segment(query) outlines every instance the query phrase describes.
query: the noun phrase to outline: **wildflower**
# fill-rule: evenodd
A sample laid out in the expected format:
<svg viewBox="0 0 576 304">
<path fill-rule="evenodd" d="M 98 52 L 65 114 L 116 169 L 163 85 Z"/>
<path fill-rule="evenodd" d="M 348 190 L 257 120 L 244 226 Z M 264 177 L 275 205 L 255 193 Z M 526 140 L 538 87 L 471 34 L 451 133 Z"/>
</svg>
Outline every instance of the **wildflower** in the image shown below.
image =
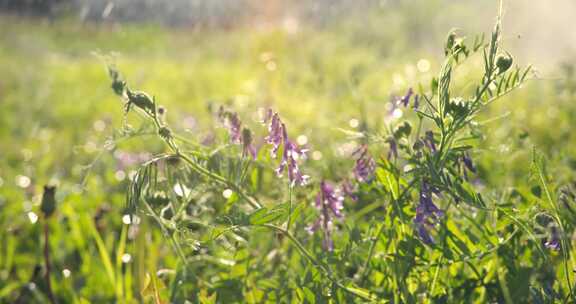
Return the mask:
<svg viewBox="0 0 576 304">
<path fill-rule="evenodd" d="M 549 249 L 557 251 L 560 250 L 561 247 L 560 242 L 560 238 L 557 229 L 554 227 L 552 227 L 551 230 L 551 234 L 549 239 L 544 242 L 544 246 Z"/>
<path fill-rule="evenodd" d="M 358 196 L 355 193 L 356 189 L 355 188 L 350 181 L 351 180 L 345 179 L 341 184 L 341 188 L 342 192 L 344 195 L 349 197 L 352 201 L 356 201 L 358 200 Z"/>
<path fill-rule="evenodd" d="M 307 149 L 303 149 L 296 144 L 289 140 L 285 124 L 281 120 L 277 112 L 272 114 L 269 109 L 265 122 L 270 121 L 268 129 L 269 133 L 265 138 L 265 142 L 272 145 L 271 154 L 272 158 L 277 158 L 280 146 L 283 146 L 283 153 L 279 165 L 275 170 L 276 174 L 280 177 L 284 171 L 285 168 L 287 168 L 289 180 L 292 186 L 296 184 L 301 185 L 308 184 L 309 176 L 301 173 L 298 164 L 298 160 L 306 158 Z"/>
<path fill-rule="evenodd" d="M 218 117 L 220 121 L 228 130 L 230 138 L 231 143 L 238 144 L 242 143 L 242 133 L 241 122 L 239 118 L 237 113 L 227 111 L 221 106 L 218 111 Z"/>
<path fill-rule="evenodd" d="M 436 151 L 436 147 L 435 142 L 434 135 L 432 131 L 427 131 L 423 140 L 422 140 L 425 146 L 433 153 L 437 152 Z"/>
<path fill-rule="evenodd" d="M 475 167 L 471 158 L 468 152 L 464 152 L 461 156 L 457 158 L 457 162 L 458 168 L 462 168 L 462 171 L 465 179 L 468 180 L 468 176 L 467 171 L 469 171 L 473 173 L 476 173 L 476 167 Z"/>
<path fill-rule="evenodd" d="M 266 114 L 265 122 L 271 121 L 268 128 L 269 135 L 265 137 L 265 142 L 274 146 L 271 150 L 271 156 L 276 159 L 277 153 L 279 148 L 282 143 L 283 137 L 284 132 L 285 134 L 285 125 L 281 121 L 278 113 L 271 114 L 271 110 L 270 109 L 267 115 Z"/>
<path fill-rule="evenodd" d="M 406 107 L 409 105 L 410 99 L 412 97 L 413 93 L 413 89 L 411 88 L 409 88 L 406 94 L 398 100 L 398 103 L 402 104 L 405 108 Z"/>
<path fill-rule="evenodd" d="M 476 169 L 470 156 L 468 152 L 465 152 L 462 156 L 462 160 L 466 168 L 470 171 L 474 173 L 476 172 Z"/>
<path fill-rule="evenodd" d="M 290 141 L 286 137 L 284 144 L 284 150 L 283 157 L 279 166 L 276 170 L 277 175 L 281 176 L 284 169 L 287 165 L 288 177 L 290 182 L 292 186 L 296 184 L 303 186 L 307 184 L 309 179 L 309 175 L 303 175 L 299 168 L 297 162 L 299 158 L 305 159 L 307 150 L 306 149 L 302 149 L 298 146 Z"/>
<path fill-rule="evenodd" d="M 357 150 L 353 152 L 353 156 L 357 157 L 356 162 L 354 169 L 354 175 L 359 182 L 365 182 L 369 181 L 372 177 L 375 169 L 375 162 L 368 150 L 366 145 L 361 145 Z"/>
<path fill-rule="evenodd" d="M 340 189 L 336 188 L 325 180 L 320 183 L 320 192 L 316 195 L 315 205 L 316 209 L 320 211 L 320 217 L 310 226 L 306 228 L 309 233 L 313 233 L 318 230 L 322 230 L 324 234 L 323 244 L 324 248 L 330 251 L 334 250 L 332 238 L 333 222 L 334 217 L 339 218 L 343 217 L 342 211 L 344 198 L 341 193 Z"/>
<path fill-rule="evenodd" d="M 443 211 L 438 208 L 432 201 L 432 193 L 435 192 L 436 193 L 440 191 L 430 186 L 427 181 L 423 181 L 421 186 L 419 198 L 419 204 L 416 209 L 416 217 L 414 218 L 414 222 L 416 225 L 418 234 L 422 241 L 428 244 L 432 244 L 434 242 L 432 237 L 430 234 L 429 229 L 433 227 L 437 222 L 440 217 L 443 216 Z"/>
<path fill-rule="evenodd" d="M 242 157 L 245 157 L 249 155 L 253 158 L 251 159 L 256 159 L 257 153 L 256 149 L 253 145 L 253 139 L 251 131 L 247 128 L 242 129 Z"/>
<path fill-rule="evenodd" d="M 414 98 L 413 109 L 415 109 L 415 110 L 419 108 L 419 97 L 420 99 L 419 95 L 415 95 Z"/>
</svg>

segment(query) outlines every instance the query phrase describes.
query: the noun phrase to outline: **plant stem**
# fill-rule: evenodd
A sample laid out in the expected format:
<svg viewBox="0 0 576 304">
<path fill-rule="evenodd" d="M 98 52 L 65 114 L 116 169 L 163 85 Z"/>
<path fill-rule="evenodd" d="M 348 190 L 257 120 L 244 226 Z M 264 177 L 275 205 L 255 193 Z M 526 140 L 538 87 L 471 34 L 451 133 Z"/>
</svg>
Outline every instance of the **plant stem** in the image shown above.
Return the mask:
<svg viewBox="0 0 576 304">
<path fill-rule="evenodd" d="M 228 187 L 235 192 L 242 198 L 246 200 L 254 209 L 258 209 L 263 206 L 254 198 L 244 192 L 241 188 L 233 182 L 201 166 L 188 156 L 181 153 L 179 147 L 174 141 L 172 137 L 165 137 L 159 136 L 168 146 L 173 153 L 190 165 L 192 169 L 198 173 L 207 177 L 223 185 Z M 157 134 L 162 128 L 166 128 L 155 113 L 150 113 L 146 111 L 138 109 L 139 113 L 143 113 L 145 117 L 153 121 Z"/>
<path fill-rule="evenodd" d="M 45 278 L 46 282 L 48 298 L 52 304 L 56 304 L 56 302 L 52 289 L 50 277 L 51 275 L 50 250 L 49 245 L 49 228 L 48 219 L 46 216 L 44 219 L 44 257 L 46 270 L 45 274 Z"/>
<path fill-rule="evenodd" d="M 375 237 L 371 242 L 368 256 L 364 264 L 363 271 L 361 278 L 361 282 L 363 282 L 366 276 L 370 270 L 370 262 L 374 254 L 375 247 L 385 227 L 384 223 L 382 223 L 379 228 L 377 233 Z M 418 180 L 414 179 L 410 183 L 403 191 L 399 196 L 398 199 L 394 200 L 394 204 L 396 207 L 402 222 L 404 224 L 405 221 L 403 217 L 400 209 L 398 205 L 399 201 L 403 199 L 405 195 L 407 195 L 409 191 Z M 403 232 L 403 224 L 401 228 Z"/>
<path fill-rule="evenodd" d="M 338 287 L 347 292 L 355 296 L 359 297 L 372 303 L 381 301 L 375 295 L 371 294 L 365 294 L 353 288 L 348 287 L 339 282 L 330 269 L 326 265 L 315 258 L 295 237 L 295 236 L 288 231 L 280 227 L 270 224 L 263 224 L 262 226 L 270 229 L 280 233 L 287 237 L 298 249 L 303 256 L 307 258 L 312 265 L 324 272 L 327 277 Z"/>
<path fill-rule="evenodd" d="M 383 222 L 379 227 L 375 236 L 372 240 L 371 244 L 370 245 L 368 256 L 365 262 L 364 261 L 363 271 L 361 275 L 361 281 L 359 282 L 364 282 L 364 281 L 370 270 L 370 262 L 374 253 L 375 248 L 378 240 L 384 229 L 385 225 Z"/>
<path fill-rule="evenodd" d="M 288 194 L 289 206 L 289 210 L 288 217 L 287 226 L 286 230 L 289 231 L 290 229 L 291 222 L 293 209 L 292 194 L 292 188 L 291 183 L 292 182 L 288 181 Z"/>
</svg>

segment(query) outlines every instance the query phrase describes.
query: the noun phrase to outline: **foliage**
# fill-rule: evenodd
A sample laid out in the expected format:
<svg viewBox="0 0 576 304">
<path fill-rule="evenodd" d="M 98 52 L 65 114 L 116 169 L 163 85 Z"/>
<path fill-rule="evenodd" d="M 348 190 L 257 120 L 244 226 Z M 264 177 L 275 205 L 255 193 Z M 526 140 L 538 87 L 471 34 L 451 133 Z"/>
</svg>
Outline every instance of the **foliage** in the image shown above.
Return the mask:
<svg viewBox="0 0 576 304">
<path fill-rule="evenodd" d="M 573 180 L 576 155 L 568 148 L 554 155 L 539 143 L 559 148 L 571 141 L 570 125 L 574 92 L 568 64 L 566 81 L 553 89 L 559 100 L 558 134 L 549 134 L 551 122 L 532 120 L 522 130 L 502 118 L 503 108 L 533 112 L 526 104 L 546 110 L 551 106 L 530 102 L 516 91 L 532 77 L 530 67 L 521 68 L 503 48 L 500 19 L 490 34 L 467 39 L 454 30 L 446 38 L 443 61 L 429 85 L 417 85 L 387 102 L 371 102 L 365 84 L 372 72 L 357 64 L 338 77 L 339 71 L 328 73 L 329 63 L 312 50 L 310 56 L 315 72 L 297 78 L 298 70 L 292 71 L 297 90 L 314 92 L 322 88 L 352 104 L 337 103 L 330 111 L 321 100 L 314 111 L 336 112 L 328 119 L 305 120 L 306 107 L 290 111 L 271 83 L 266 96 L 245 102 L 246 96 L 212 102 L 206 116 L 195 103 L 196 126 L 182 127 L 176 105 L 190 96 L 171 92 L 172 103 L 135 89 L 139 87 L 159 88 L 163 85 L 138 80 L 138 71 L 146 75 L 156 73 L 154 63 L 120 74 L 115 56 L 101 56 L 107 63 L 113 93 L 122 100 L 123 111 L 103 91 L 90 98 L 86 113 L 104 106 L 113 121 L 122 122 L 117 130 L 103 124 L 110 135 L 88 140 L 106 142 L 96 161 L 86 166 L 74 165 L 92 160 L 81 152 L 62 163 L 61 179 L 80 179 L 78 184 L 64 183 L 43 198 L 34 193 L 27 176 L 39 176 L 34 171 L 48 171 L 59 158 L 53 156 L 16 178 L 18 186 L 32 193 L 22 195 L 15 187 L 1 193 L 2 222 L 8 231 L 1 235 L 0 266 L 0 298 L 8 302 L 47 302 L 52 289 L 59 302 L 254 303 L 281 302 L 308 303 L 342 303 L 387 302 L 398 303 L 571 302 L 574 297 L 572 239 L 576 190 Z M 226 80 L 240 88 L 235 79 L 247 73 L 244 66 L 233 59 L 230 67 L 210 66 L 192 75 L 193 87 L 212 86 L 204 77 L 213 69 L 227 71 Z M 57 124 L 73 127 L 82 120 L 57 108 L 52 110 Z M 30 200 L 23 220 L 13 201 Z M 31 255 L 20 254 L 30 248 L 41 250 L 37 243 L 46 245 L 43 254 Z M 281 62 L 268 53 L 264 57 L 266 68 Z M 461 75 L 462 71 L 474 70 L 479 62 L 480 77 Z M 330 154 L 333 143 L 340 144 L 341 156 Z M 177 88 L 179 79 L 168 76 L 167 86 Z M 10 157 L 11 170 L 18 167 L 19 158 Z M 307 78 L 324 71 L 324 81 Z M 45 262 L 52 260 L 52 272 L 43 270 Z M 264 83 L 279 81 L 267 72 Z M 349 128 L 343 126 L 348 117 L 355 117 Z M 341 93 L 342 82 L 353 94 Z M 234 94 L 222 87 L 218 94 Z M 503 132 L 492 125 L 501 121 Z M 98 69 L 83 71 L 98 76 Z M 93 76 L 99 87 L 104 79 Z M 70 94 L 87 91 L 70 88 Z M 64 82 L 77 83 L 72 75 Z M 492 148 L 505 146 L 504 152 Z"/>
</svg>

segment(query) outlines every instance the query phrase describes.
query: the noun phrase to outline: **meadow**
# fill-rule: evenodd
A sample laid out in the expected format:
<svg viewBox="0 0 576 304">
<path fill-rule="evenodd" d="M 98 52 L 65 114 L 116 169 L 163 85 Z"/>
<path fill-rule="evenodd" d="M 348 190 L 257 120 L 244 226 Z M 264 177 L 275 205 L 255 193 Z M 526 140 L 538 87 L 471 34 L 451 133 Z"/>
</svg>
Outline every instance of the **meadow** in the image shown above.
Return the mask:
<svg viewBox="0 0 576 304">
<path fill-rule="evenodd" d="M 439 5 L 406 5 L 386 11 L 327 24 L 286 23 L 264 28 L 207 29 L 167 28 L 152 24 L 81 24 L 66 18 L 54 21 L 0 15 L 0 303 L 569 303 L 575 301 L 574 233 L 576 212 L 576 62 L 555 62 L 545 67 L 535 65 L 506 47 L 512 40 L 500 22 L 496 5 L 486 5 L 489 17 L 471 25 L 458 15 L 464 10 L 454 3 L 430 27 L 421 22 Z M 556 77 L 540 78 L 543 68 Z"/>
</svg>

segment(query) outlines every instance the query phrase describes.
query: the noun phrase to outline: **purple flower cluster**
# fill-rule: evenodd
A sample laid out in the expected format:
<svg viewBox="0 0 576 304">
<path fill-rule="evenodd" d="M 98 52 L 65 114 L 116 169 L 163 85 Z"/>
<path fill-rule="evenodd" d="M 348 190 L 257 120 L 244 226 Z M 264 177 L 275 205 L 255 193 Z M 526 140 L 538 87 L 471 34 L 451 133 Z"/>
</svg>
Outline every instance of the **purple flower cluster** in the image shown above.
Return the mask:
<svg viewBox="0 0 576 304">
<path fill-rule="evenodd" d="M 425 134 L 424 138 L 422 141 L 425 146 L 433 153 L 434 153 L 437 151 L 435 143 L 434 135 L 432 131 L 426 131 Z"/>
<path fill-rule="evenodd" d="M 412 88 L 409 88 L 407 92 L 404 96 L 397 98 L 397 102 L 396 103 L 405 106 L 403 107 L 408 107 L 410 103 L 410 99 L 413 97 L 414 101 L 412 106 L 414 109 L 418 109 L 419 105 L 419 95 L 415 94 Z"/>
<path fill-rule="evenodd" d="M 265 138 L 265 142 L 272 145 L 271 154 L 272 158 L 277 158 L 280 147 L 283 146 L 282 156 L 279 165 L 275 171 L 278 176 L 282 176 L 285 168 L 287 168 L 288 177 L 292 187 L 296 184 L 301 185 L 306 185 L 309 179 L 309 175 L 304 175 L 300 170 L 298 164 L 298 159 L 305 159 L 308 150 L 300 147 L 288 138 L 286 126 L 281 120 L 278 113 L 273 113 L 271 109 L 269 109 L 265 118 L 265 123 L 269 123 L 268 130 L 269 134 Z"/>
<path fill-rule="evenodd" d="M 556 228 L 552 226 L 551 230 L 551 234 L 549 238 L 544 242 L 544 246 L 549 249 L 557 251 L 560 250 L 561 247 L 559 234 Z"/>
<path fill-rule="evenodd" d="M 367 145 L 364 144 L 354 151 L 352 155 L 357 158 L 356 159 L 354 170 L 353 170 L 355 178 L 360 182 L 366 182 L 372 179 L 375 169 L 375 162 L 368 150 Z"/>
<path fill-rule="evenodd" d="M 422 181 L 419 198 L 419 204 L 416 209 L 416 215 L 414 219 L 418 234 L 422 241 L 428 244 L 433 244 L 434 240 L 430 234 L 430 229 L 434 227 L 440 217 L 442 217 L 444 213 L 433 203 L 432 198 L 433 192 L 438 192 L 426 181 Z"/>
<path fill-rule="evenodd" d="M 120 170 L 126 169 L 133 166 L 147 161 L 152 158 L 151 154 L 147 153 L 133 153 L 125 151 L 119 150 L 114 151 L 114 156 L 117 161 L 117 169 Z"/>
<path fill-rule="evenodd" d="M 257 151 L 253 144 L 253 139 L 252 132 L 247 128 L 242 128 L 242 124 L 239 118 L 237 113 L 228 111 L 221 106 L 218 111 L 218 119 L 227 130 L 232 144 L 242 144 L 242 157 L 250 156 L 255 160 L 257 156 Z"/>
<path fill-rule="evenodd" d="M 471 173 L 476 173 L 477 170 L 468 152 L 464 152 L 460 157 L 458 157 L 456 162 L 458 166 L 459 170 L 461 170 L 465 179 L 468 180 L 468 171 L 473 172 Z"/>
<path fill-rule="evenodd" d="M 400 98 L 398 102 L 404 106 L 405 107 L 407 107 L 409 104 L 411 96 L 412 98 L 413 93 L 413 89 L 411 88 L 409 88 L 406 94 Z"/>
<path fill-rule="evenodd" d="M 228 131 L 230 138 L 230 142 L 234 144 L 240 144 L 242 140 L 242 133 L 241 122 L 239 118 L 237 113 L 228 111 L 221 106 L 218 111 L 218 119 Z"/>
<path fill-rule="evenodd" d="M 358 196 L 355 194 L 356 190 L 356 187 L 351 183 L 349 179 L 345 179 L 341 184 L 341 188 L 342 192 L 344 195 L 349 197 L 352 201 L 356 201 L 358 200 Z"/>
<path fill-rule="evenodd" d="M 316 209 L 320 211 L 320 216 L 311 226 L 307 227 L 307 231 L 311 234 L 320 229 L 321 229 L 324 234 L 323 245 L 325 249 L 332 251 L 334 247 L 332 239 L 333 221 L 334 218 L 343 218 L 343 213 L 342 213 L 344 197 L 340 189 L 325 181 L 320 182 L 320 192 L 317 194 L 315 204 Z"/>
</svg>

